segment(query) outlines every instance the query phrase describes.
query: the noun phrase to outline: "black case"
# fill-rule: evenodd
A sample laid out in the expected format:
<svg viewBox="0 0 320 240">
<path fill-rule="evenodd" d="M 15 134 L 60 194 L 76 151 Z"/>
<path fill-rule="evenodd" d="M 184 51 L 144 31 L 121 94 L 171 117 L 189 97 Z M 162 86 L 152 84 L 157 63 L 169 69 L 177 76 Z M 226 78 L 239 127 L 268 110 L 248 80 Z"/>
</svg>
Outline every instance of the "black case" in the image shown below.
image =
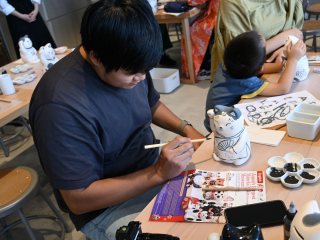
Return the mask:
<svg viewBox="0 0 320 240">
<path fill-rule="evenodd" d="M 275 200 L 273 201 L 269 201 L 261 203 L 251 204 L 246 205 L 242 206 L 228 208 L 224 210 L 225 217 L 227 222 L 237 227 L 242 226 L 249 226 L 258 224 L 262 227 L 266 227 L 278 225 L 282 225 L 284 216 L 286 215 L 287 209 L 283 201 L 279 200 Z"/>
</svg>

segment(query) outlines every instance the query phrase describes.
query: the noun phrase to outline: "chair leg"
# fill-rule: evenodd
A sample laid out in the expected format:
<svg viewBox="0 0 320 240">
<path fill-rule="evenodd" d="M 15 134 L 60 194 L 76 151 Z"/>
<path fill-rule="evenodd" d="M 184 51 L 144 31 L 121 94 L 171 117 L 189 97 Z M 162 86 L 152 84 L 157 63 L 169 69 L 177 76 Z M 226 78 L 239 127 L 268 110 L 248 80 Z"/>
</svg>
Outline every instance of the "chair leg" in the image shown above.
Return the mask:
<svg viewBox="0 0 320 240">
<path fill-rule="evenodd" d="M 23 211 L 21 210 L 23 209 L 18 209 L 17 211 L 20 218 L 23 223 L 24 224 L 27 231 L 29 235 L 32 240 L 37 240 L 36 236 L 35 236 L 33 231 L 25 216 L 24 215 Z"/>
<path fill-rule="evenodd" d="M 31 135 L 32 135 L 32 131 L 30 126 L 26 118 L 22 116 L 20 116 L 19 119 L 26 128 L 27 128 Z"/>
<path fill-rule="evenodd" d="M 175 29 L 178 41 L 180 41 L 180 35 L 179 28 L 178 24 L 175 24 Z"/>
<path fill-rule="evenodd" d="M 65 220 L 62 215 L 59 211 L 54 205 L 48 197 L 43 193 L 41 189 L 40 190 L 40 195 L 46 202 L 56 216 L 62 223 L 67 233 L 71 232 L 72 230 Z"/>
<path fill-rule="evenodd" d="M 313 35 L 312 47 L 314 52 L 317 52 L 317 42 L 316 35 Z"/>
<path fill-rule="evenodd" d="M 7 222 L 6 224 L 5 218 L 1 218 L 3 219 L 0 219 L 0 227 L 1 225 L 0 232 L 0 237 L 2 234 L 3 233 L 1 233 L 3 229 L 5 229 L 7 226 Z M 3 234 L 8 239 L 13 239 L 13 238 L 10 233 L 9 231 L 5 231 Z"/>
</svg>

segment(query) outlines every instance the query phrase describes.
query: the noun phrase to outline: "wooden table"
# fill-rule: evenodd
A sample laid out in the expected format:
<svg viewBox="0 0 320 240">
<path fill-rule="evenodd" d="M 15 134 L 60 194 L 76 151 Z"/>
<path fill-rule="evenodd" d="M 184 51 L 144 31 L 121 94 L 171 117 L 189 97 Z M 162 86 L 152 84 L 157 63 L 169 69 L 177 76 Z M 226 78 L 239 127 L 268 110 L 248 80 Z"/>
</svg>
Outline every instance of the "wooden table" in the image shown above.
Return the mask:
<svg viewBox="0 0 320 240">
<path fill-rule="evenodd" d="M 5 95 L 1 94 L 0 99 L 12 101 L 10 103 L 6 102 L 0 101 L 0 128 L 20 116 L 27 114 L 29 109 L 29 106 L 32 94 L 37 84 L 41 78 L 44 72 L 42 64 L 40 62 L 35 64 L 29 64 L 33 69 L 24 73 L 14 74 L 9 71 L 11 68 L 23 63 L 22 59 L 19 59 L 2 67 L 2 69 L 5 69 L 12 79 L 16 78 L 18 76 L 23 75 L 34 71 L 38 77 L 34 81 L 21 85 L 15 85 L 16 93 L 11 95 Z M 9 157 L 4 158 L 0 159 L 0 164 L 9 161 L 33 145 L 32 138 L 24 144 L 13 152 L 10 153 Z M 70 49 L 64 54 L 56 55 L 58 59 L 60 59 L 70 52 Z"/>
<path fill-rule="evenodd" d="M 265 171 L 268 166 L 267 161 L 271 156 L 283 156 L 289 152 L 299 152 L 305 157 L 310 157 L 320 160 L 320 133 L 314 141 L 309 141 L 290 137 L 286 135 L 278 147 L 273 147 L 265 145 L 261 145 L 252 143 L 252 155 L 250 160 L 242 166 L 235 166 L 231 164 L 223 164 L 212 159 L 213 146 L 213 139 L 203 143 L 199 149 L 194 154 L 191 163 L 188 168 L 193 169 L 201 169 L 215 171 L 223 171 L 232 170 L 236 171 L 255 170 L 261 170 Z M 142 231 L 153 233 L 165 233 L 177 236 L 183 240 L 202 240 L 207 239 L 209 233 L 216 232 L 221 234 L 224 224 L 202 223 L 178 222 L 149 222 L 149 218 L 154 201 L 154 199 L 139 215 L 136 220 L 142 222 Z M 287 189 L 278 182 L 273 182 L 266 178 L 266 186 L 267 200 L 282 199 L 288 207 L 293 200 L 298 211 L 306 201 L 313 200 L 317 200 L 320 204 L 320 183 L 310 184 L 304 184 L 300 187 L 295 189 Z M 294 83 L 291 92 L 301 91 L 306 89 L 317 98 L 320 99 L 320 74 L 312 73 L 313 67 L 311 67 L 311 71 L 309 75 L 309 79 L 299 83 Z M 283 226 L 277 226 L 263 229 L 264 240 L 280 240 L 284 239 L 283 234 Z M 276 78 L 276 75 L 269 75 L 268 78 Z M 280 130 L 286 130 L 285 126 Z"/>
<path fill-rule="evenodd" d="M 158 22 L 163 24 L 176 23 L 181 23 L 182 27 L 182 33 L 184 37 L 184 40 L 186 52 L 186 58 L 189 74 L 189 79 L 185 78 L 181 78 L 181 82 L 186 83 L 193 84 L 197 82 L 196 75 L 195 77 L 194 71 L 194 67 L 192 53 L 192 47 L 190 33 L 189 19 L 196 16 L 201 12 L 198 8 L 193 8 L 187 12 L 183 13 L 178 16 L 171 15 L 164 12 L 164 10 L 159 10 L 155 15 L 156 18 Z"/>
<path fill-rule="evenodd" d="M 1 67 L 6 70 L 13 80 L 15 77 L 29 73 L 32 71 L 36 72 L 37 77 L 34 81 L 21 85 L 15 85 L 16 93 L 11 95 L 1 95 L 0 98 L 11 101 L 11 103 L 8 103 L 0 101 L 0 127 L 3 126 L 18 117 L 28 112 L 30 100 L 33 92 L 37 84 L 41 78 L 44 72 L 43 67 L 41 63 L 29 64 L 33 69 L 26 72 L 18 74 L 14 74 L 10 72 L 10 68 L 17 66 L 19 64 L 24 64 L 22 60 L 18 58 L 18 60 Z M 60 59 L 68 53 L 65 54 L 57 55 L 57 58 Z"/>
</svg>

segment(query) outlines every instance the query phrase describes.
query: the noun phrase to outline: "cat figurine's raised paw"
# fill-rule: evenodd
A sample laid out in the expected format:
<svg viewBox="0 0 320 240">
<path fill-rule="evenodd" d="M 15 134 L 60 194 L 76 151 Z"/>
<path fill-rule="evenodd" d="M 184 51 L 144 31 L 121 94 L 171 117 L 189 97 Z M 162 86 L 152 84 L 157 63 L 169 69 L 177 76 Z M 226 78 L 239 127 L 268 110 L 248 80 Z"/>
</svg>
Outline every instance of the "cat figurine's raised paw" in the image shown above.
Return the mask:
<svg viewBox="0 0 320 240">
<path fill-rule="evenodd" d="M 251 148 L 249 138 L 246 130 L 244 126 L 244 118 L 239 109 L 233 107 L 229 107 L 221 105 L 216 105 L 213 109 L 209 109 L 207 113 L 210 119 L 210 126 L 214 131 L 214 149 L 213 158 L 217 161 L 222 161 L 236 165 L 240 165 L 246 162 L 250 158 L 251 154 Z"/>
</svg>

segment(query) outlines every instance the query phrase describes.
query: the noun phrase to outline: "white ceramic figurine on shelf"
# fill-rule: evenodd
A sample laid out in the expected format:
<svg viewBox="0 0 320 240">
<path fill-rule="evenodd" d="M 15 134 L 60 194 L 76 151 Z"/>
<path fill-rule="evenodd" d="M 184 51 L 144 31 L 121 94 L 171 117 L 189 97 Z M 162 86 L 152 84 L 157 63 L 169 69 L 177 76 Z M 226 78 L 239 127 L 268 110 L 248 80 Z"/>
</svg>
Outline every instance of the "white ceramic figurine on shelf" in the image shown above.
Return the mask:
<svg viewBox="0 0 320 240">
<path fill-rule="evenodd" d="M 22 59 L 25 63 L 37 63 L 40 61 L 37 55 L 37 51 L 36 50 L 33 46 L 31 39 L 26 35 L 23 37 L 21 37 L 18 43 L 19 47 L 20 55 Z"/>
<path fill-rule="evenodd" d="M 49 43 L 44 46 L 40 47 L 39 52 L 41 63 L 43 64 L 44 68 L 45 72 L 46 71 L 55 64 L 58 60 L 56 57 L 55 52 L 50 43 Z"/>
<path fill-rule="evenodd" d="M 236 108 L 232 107 L 228 107 L 220 105 L 216 105 L 213 109 L 209 109 L 207 113 L 210 119 L 210 125 L 214 132 L 214 151 L 213 156 L 216 161 L 222 161 L 228 163 L 232 163 L 236 165 L 240 165 L 246 162 L 250 158 L 251 152 L 250 142 L 248 136 L 247 132 L 244 126 L 244 119 L 242 114 L 240 110 Z"/>
</svg>

